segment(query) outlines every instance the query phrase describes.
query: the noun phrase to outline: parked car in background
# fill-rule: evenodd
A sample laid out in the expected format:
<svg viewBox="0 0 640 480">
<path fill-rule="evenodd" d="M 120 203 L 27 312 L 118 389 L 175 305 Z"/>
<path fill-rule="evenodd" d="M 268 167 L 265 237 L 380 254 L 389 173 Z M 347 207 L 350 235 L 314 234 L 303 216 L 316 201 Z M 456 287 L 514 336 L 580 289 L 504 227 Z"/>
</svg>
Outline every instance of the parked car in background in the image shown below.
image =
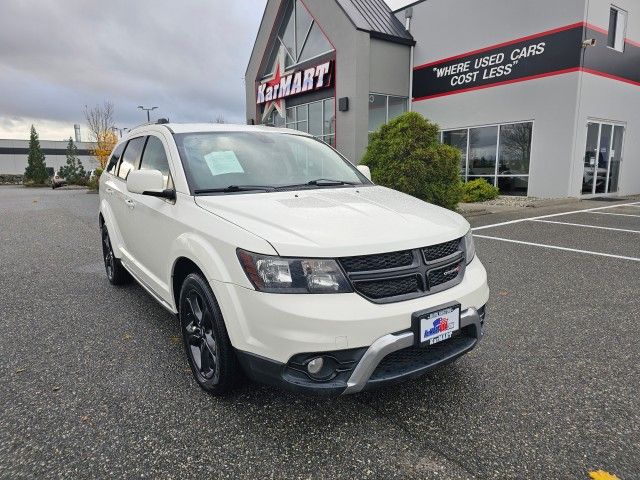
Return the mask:
<svg viewBox="0 0 640 480">
<path fill-rule="evenodd" d="M 329 395 L 358 392 L 418 376 L 435 367 L 448 363 L 474 348 L 482 336 L 488 292 L 486 271 L 476 254 L 469 223 L 458 214 L 371 182 L 368 167 L 356 167 L 325 143 L 299 131 L 258 126 L 161 124 L 136 127 L 118 143 L 100 180 L 99 221 L 106 274 L 111 284 L 120 284 L 132 277 L 179 320 L 188 363 L 198 384 L 211 394 L 224 394 L 245 374 L 256 380 L 301 392 Z"/>
<path fill-rule="evenodd" d="M 51 185 L 52 189 L 53 189 L 66 185 L 67 183 L 66 179 L 60 176 L 59 171 L 57 171 L 53 176 L 51 179 Z"/>
</svg>

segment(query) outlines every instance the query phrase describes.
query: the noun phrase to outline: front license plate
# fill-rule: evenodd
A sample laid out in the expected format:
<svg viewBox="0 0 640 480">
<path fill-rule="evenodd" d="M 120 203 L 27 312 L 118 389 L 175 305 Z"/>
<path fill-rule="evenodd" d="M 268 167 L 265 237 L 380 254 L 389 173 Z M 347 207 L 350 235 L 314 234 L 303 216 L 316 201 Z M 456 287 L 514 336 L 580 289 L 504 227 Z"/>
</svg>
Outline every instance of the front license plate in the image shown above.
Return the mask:
<svg viewBox="0 0 640 480">
<path fill-rule="evenodd" d="M 460 319 L 460 306 L 448 307 L 441 310 L 428 313 L 420 319 L 420 338 L 422 344 L 431 345 L 451 338 L 452 334 L 459 329 Z"/>
</svg>

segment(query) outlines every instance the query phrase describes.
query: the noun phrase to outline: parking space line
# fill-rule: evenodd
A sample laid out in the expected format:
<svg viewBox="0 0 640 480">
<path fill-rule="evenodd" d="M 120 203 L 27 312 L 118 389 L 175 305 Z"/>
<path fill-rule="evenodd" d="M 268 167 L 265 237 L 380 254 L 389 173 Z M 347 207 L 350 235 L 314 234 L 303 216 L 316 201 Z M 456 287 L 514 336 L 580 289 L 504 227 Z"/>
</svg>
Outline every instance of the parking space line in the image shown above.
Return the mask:
<svg viewBox="0 0 640 480">
<path fill-rule="evenodd" d="M 559 213 L 526 218 L 519 219 L 487 225 L 472 228 L 471 230 L 474 231 L 490 228 L 514 224 L 532 220 L 544 219 L 549 218 L 579 213 L 589 213 L 607 209 L 635 205 L 639 205 L 640 202 L 629 202 L 629 203 L 605 206 Z"/>
<path fill-rule="evenodd" d="M 583 224 L 564 222 L 548 220 L 540 219 L 535 219 L 530 221 L 553 224 L 572 226 L 588 228 L 607 230 L 620 232 L 635 233 L 640 233 L 640 230 L 625 229 L 599 226 Z"/>
<path fill-rule="evenodd" d="M 499 237 L 483 235 L 474 235 L 474 238 L 492 239 L 505 242 L 525 245 L 572 252 L 619 259 L 640 262 L 640 258 L 617 255 L 607 253 L 576 249 L 553 245 L 542 244 Z"/>
<path fill-rule="evenodd" d="M 640 217 L 640 215 L 632 214 L 615 213 L 607 212 L 599 212 L 594 211 L 590 212 L 586 212 L 588 213 L 606 215 L 623 216 L 630 217 Z"/>
</svg>

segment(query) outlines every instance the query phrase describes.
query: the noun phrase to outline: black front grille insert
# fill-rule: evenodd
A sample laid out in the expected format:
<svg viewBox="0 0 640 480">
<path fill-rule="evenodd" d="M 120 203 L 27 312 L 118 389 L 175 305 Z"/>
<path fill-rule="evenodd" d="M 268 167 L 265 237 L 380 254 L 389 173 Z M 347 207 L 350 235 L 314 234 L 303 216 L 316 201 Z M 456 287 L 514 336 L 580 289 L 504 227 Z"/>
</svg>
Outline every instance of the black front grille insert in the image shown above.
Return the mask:
<svg viewBox="0 0 640 480">
<path fill-rule="evenodd" d="M 423 290 L 422 283 L 418 275 L 410 275 L 410 276 L 395 278 L 387 278 L 379 280 L 365 281 L 359 281 L 354 283 L 354 288 L 368 298 L 378 299 L 408 295 L 421 292 Z"/>
<path fill-rule="evenodd" d="M 457 263 L 452 265 L 448 265 L 430 270 L 427 274 L 427 282 L 430 289 L 455 279 L 463 268 L 463 262 L 461 261 Z"/>
<path fill-rule="evenodd" d="M 457 239 L 452 241 L 447 242 L 436 245 L 423 248 L 422 251 L 425 261 L 432 262 L 442 258 L 447 257 L 455 253 L 459 250 L 461 239 Z"/>
<path fill-rule="evenodd" d="M 417 372 L 422 372 L 453 359 L 472 348 L 477 342 L 477 338 L 464 329 L 457 332 L 449 339 L 430 346 L 416 345 L 393 352 L 382 359 L 370 378 L 370 382 L 382 381 Z"/>
<path fill-rule="evenodd" d="M 355 291 L 375 303 L 385 303 L 410 299 L 441 291 L 455 285 L 461 281 L 464 274 L 465 267 L 464 242 L 459 238 L 454 240 L 431 246 L 416 249 L 370 255 L 339 258 L 339 263 L 345 271 Z"/>
<path fill-rule="evenodd" d="M 340 263 L 347 272 L 358 272 L 382 270 L 411 266 L 414 261 L 413 250 L 402 251 L 386 253 L 375 255 L 371 255 L 348 257 L 340 259 Z"/>
</svg>

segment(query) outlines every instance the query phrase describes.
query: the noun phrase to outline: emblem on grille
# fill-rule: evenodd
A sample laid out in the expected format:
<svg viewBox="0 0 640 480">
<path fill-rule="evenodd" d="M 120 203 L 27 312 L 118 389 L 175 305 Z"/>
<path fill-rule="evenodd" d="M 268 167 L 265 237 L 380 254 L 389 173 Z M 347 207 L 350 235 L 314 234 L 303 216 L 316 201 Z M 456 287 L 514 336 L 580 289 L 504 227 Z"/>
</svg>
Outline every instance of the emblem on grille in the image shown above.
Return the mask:
<svg viewBox="0 0 640 480">
<path fill-rule="evenodd" d="M 460 265 L 457 265 L 457 266 L 449 270 L 442 272 L 443 275 L 447 277 L 449 276 L 453 276 L 458 274 L 460 270 Z"/>
</svg>

